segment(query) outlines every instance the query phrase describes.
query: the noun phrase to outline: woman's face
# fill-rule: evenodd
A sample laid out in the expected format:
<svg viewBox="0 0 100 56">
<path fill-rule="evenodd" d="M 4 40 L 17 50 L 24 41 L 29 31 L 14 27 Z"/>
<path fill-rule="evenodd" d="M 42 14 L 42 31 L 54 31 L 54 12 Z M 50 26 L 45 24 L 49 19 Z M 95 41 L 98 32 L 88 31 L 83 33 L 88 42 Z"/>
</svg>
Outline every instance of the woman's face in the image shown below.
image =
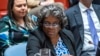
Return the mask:
<svg viewBox="0 0 100 56">
<path fill-rule="evenodd" d="M 43 27 L 43 30 L 48 37 L 53 38 L 51 37 L 56 37 L 60 34 L 58 34 L 61 28 L 59 23 L 60 23 L 59 19 L 55 18 L 57 17 L 50 16 L 44 19 Z"/>
<path fill-rule="evenodd" d="M 22 18 L 27 14 L 27 4 L 26 0 L 14 0 L 14 3 L 12 11 L 13 11 L 15 17 Z"/>
</svg>

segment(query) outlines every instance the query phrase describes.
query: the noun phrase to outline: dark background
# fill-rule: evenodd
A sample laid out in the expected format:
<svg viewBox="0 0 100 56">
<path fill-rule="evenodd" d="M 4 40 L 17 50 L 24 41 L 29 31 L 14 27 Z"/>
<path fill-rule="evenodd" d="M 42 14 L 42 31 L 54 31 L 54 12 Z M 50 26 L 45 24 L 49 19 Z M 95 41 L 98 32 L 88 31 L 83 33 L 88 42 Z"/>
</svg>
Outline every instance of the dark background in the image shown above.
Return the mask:
<svg viewBox="0 0 100 56">
<path fill-rule="evenodd" d="M 70 4 L 70 6 L 72 6 L 78 3 L 79 0 L 69 0 Z M 99 4 L 100 6 L 100 0 L 93 0 L 93 4 Z"/>
</svg>

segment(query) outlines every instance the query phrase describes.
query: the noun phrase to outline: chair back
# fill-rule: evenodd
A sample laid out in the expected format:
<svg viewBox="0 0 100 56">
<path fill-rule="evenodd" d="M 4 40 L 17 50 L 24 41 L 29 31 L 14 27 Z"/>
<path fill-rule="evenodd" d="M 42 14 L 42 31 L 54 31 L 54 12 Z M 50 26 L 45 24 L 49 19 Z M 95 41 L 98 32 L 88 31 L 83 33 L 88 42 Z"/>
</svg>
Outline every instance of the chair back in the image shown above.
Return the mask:
<svg viewBox="0 0 100 56">
<path fill-rule="evenodd" d="M 7 14 L 7 8 L 8 0 L 0 0 L 0 18 Z"/>
<path fill-rule="evenodd" d="M 69 0 L 55 0 L 55 2 L 59 2 L 63 3 L 63 4 L 66 10 L 67 9 L 68 9 L 70 5 L 69 2 Z"/>
<path fill-rule="evenodd" d="M 20 43 L 16 45 L 11 46 L 5 50 L 4 55 L 5 56 L 27 56 L 26 53 L 26 47 L 27 43 L 25 41 L 24 43 Z"/>
</svg>

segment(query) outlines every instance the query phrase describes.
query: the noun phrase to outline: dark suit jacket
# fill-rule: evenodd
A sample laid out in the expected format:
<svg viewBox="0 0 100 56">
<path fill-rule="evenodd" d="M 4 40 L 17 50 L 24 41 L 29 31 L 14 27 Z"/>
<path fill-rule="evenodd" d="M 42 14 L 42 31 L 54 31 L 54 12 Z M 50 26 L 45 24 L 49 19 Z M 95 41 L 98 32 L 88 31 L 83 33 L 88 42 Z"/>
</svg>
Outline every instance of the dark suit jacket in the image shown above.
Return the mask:
<svg viewBox="0 0 100 56">
<path fill-rule="evenodd" d="M 75 5 L 80 1 L 78 0 L 69 0 L 70 6 L 71 7 Z"/>
<path fill-rule="evenodd" d="M 36 30 L 30 33 L 32 33 L 32 36 L 30 37 L 29 38 L 27 46 L 27 56 L 33 56 L 35 53 L 40 52 L 38 51 L 42 48 L 47 48 L 51 49 L 51 56 L 56 56 L 56 54 L 52 44 L 51 43 L 50 39 L 44 35 L 46 34 L 42 33 L 44 32 L 42 31 L 38 29 Z M 71 32 L 65 29 L 60 32 L 61 39 L 62 39 L 69 50 L 70 54 L 74 55 L 75 56 L 76 56 L 76 53 L 74 43 L 74 38 Z"/>
<path fill-rule="evenodd" d="M 96 56 L 100 56 L 100 42 L 99 40 L 98 45 L 96 55 Z"/>
<path fill-rule="evenodd" d="M 71 30 L 74 35 L 76 41 L 75 44 L 76 42 L 77 55 L 78 56 L 80 56 L 83 44 L 84 38 L 84 28 L 81 14 L 80 10 L 78 5 L 76 5 L 72 7 L 67 10 L 66 11 L 66 15 L 68 18 L 68 27 L 67 28 Z M 97 15 L 97 16 L 99 19 L 100 21 L 100 5 L 97 5 L 93 4 L 93 7 Z"/>
<path fill-rule="evenodd" d="M 93 0 L 93 4 L 99 4 L 100 6 L 100 0 Z"/>
</svg>

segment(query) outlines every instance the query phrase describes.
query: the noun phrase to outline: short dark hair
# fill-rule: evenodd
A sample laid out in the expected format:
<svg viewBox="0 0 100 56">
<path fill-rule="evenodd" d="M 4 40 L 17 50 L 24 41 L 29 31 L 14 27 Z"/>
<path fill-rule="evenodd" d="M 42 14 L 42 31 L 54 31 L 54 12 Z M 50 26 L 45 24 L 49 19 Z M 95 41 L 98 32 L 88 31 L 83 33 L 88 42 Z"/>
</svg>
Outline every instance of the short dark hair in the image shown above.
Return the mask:
<svg viewBox="0 0 100 56">
<path fill-rule="evenodd" d="M 41 9 L 39 14 L 38 25 L 40 28 L 43 27 L 42 25 L 45 18 L 51 15 L 52 16 L 57 17 L 55 18 L 59 19 L 61 28 L 63 28 L 67 25 L 68 21 L 67 23 L 67 18 L 64 12 L 61 7 L 60 7 L 56 5 L 50 4 L 51 5 L 47 5 L 45 6 Z"/>
</svg>

